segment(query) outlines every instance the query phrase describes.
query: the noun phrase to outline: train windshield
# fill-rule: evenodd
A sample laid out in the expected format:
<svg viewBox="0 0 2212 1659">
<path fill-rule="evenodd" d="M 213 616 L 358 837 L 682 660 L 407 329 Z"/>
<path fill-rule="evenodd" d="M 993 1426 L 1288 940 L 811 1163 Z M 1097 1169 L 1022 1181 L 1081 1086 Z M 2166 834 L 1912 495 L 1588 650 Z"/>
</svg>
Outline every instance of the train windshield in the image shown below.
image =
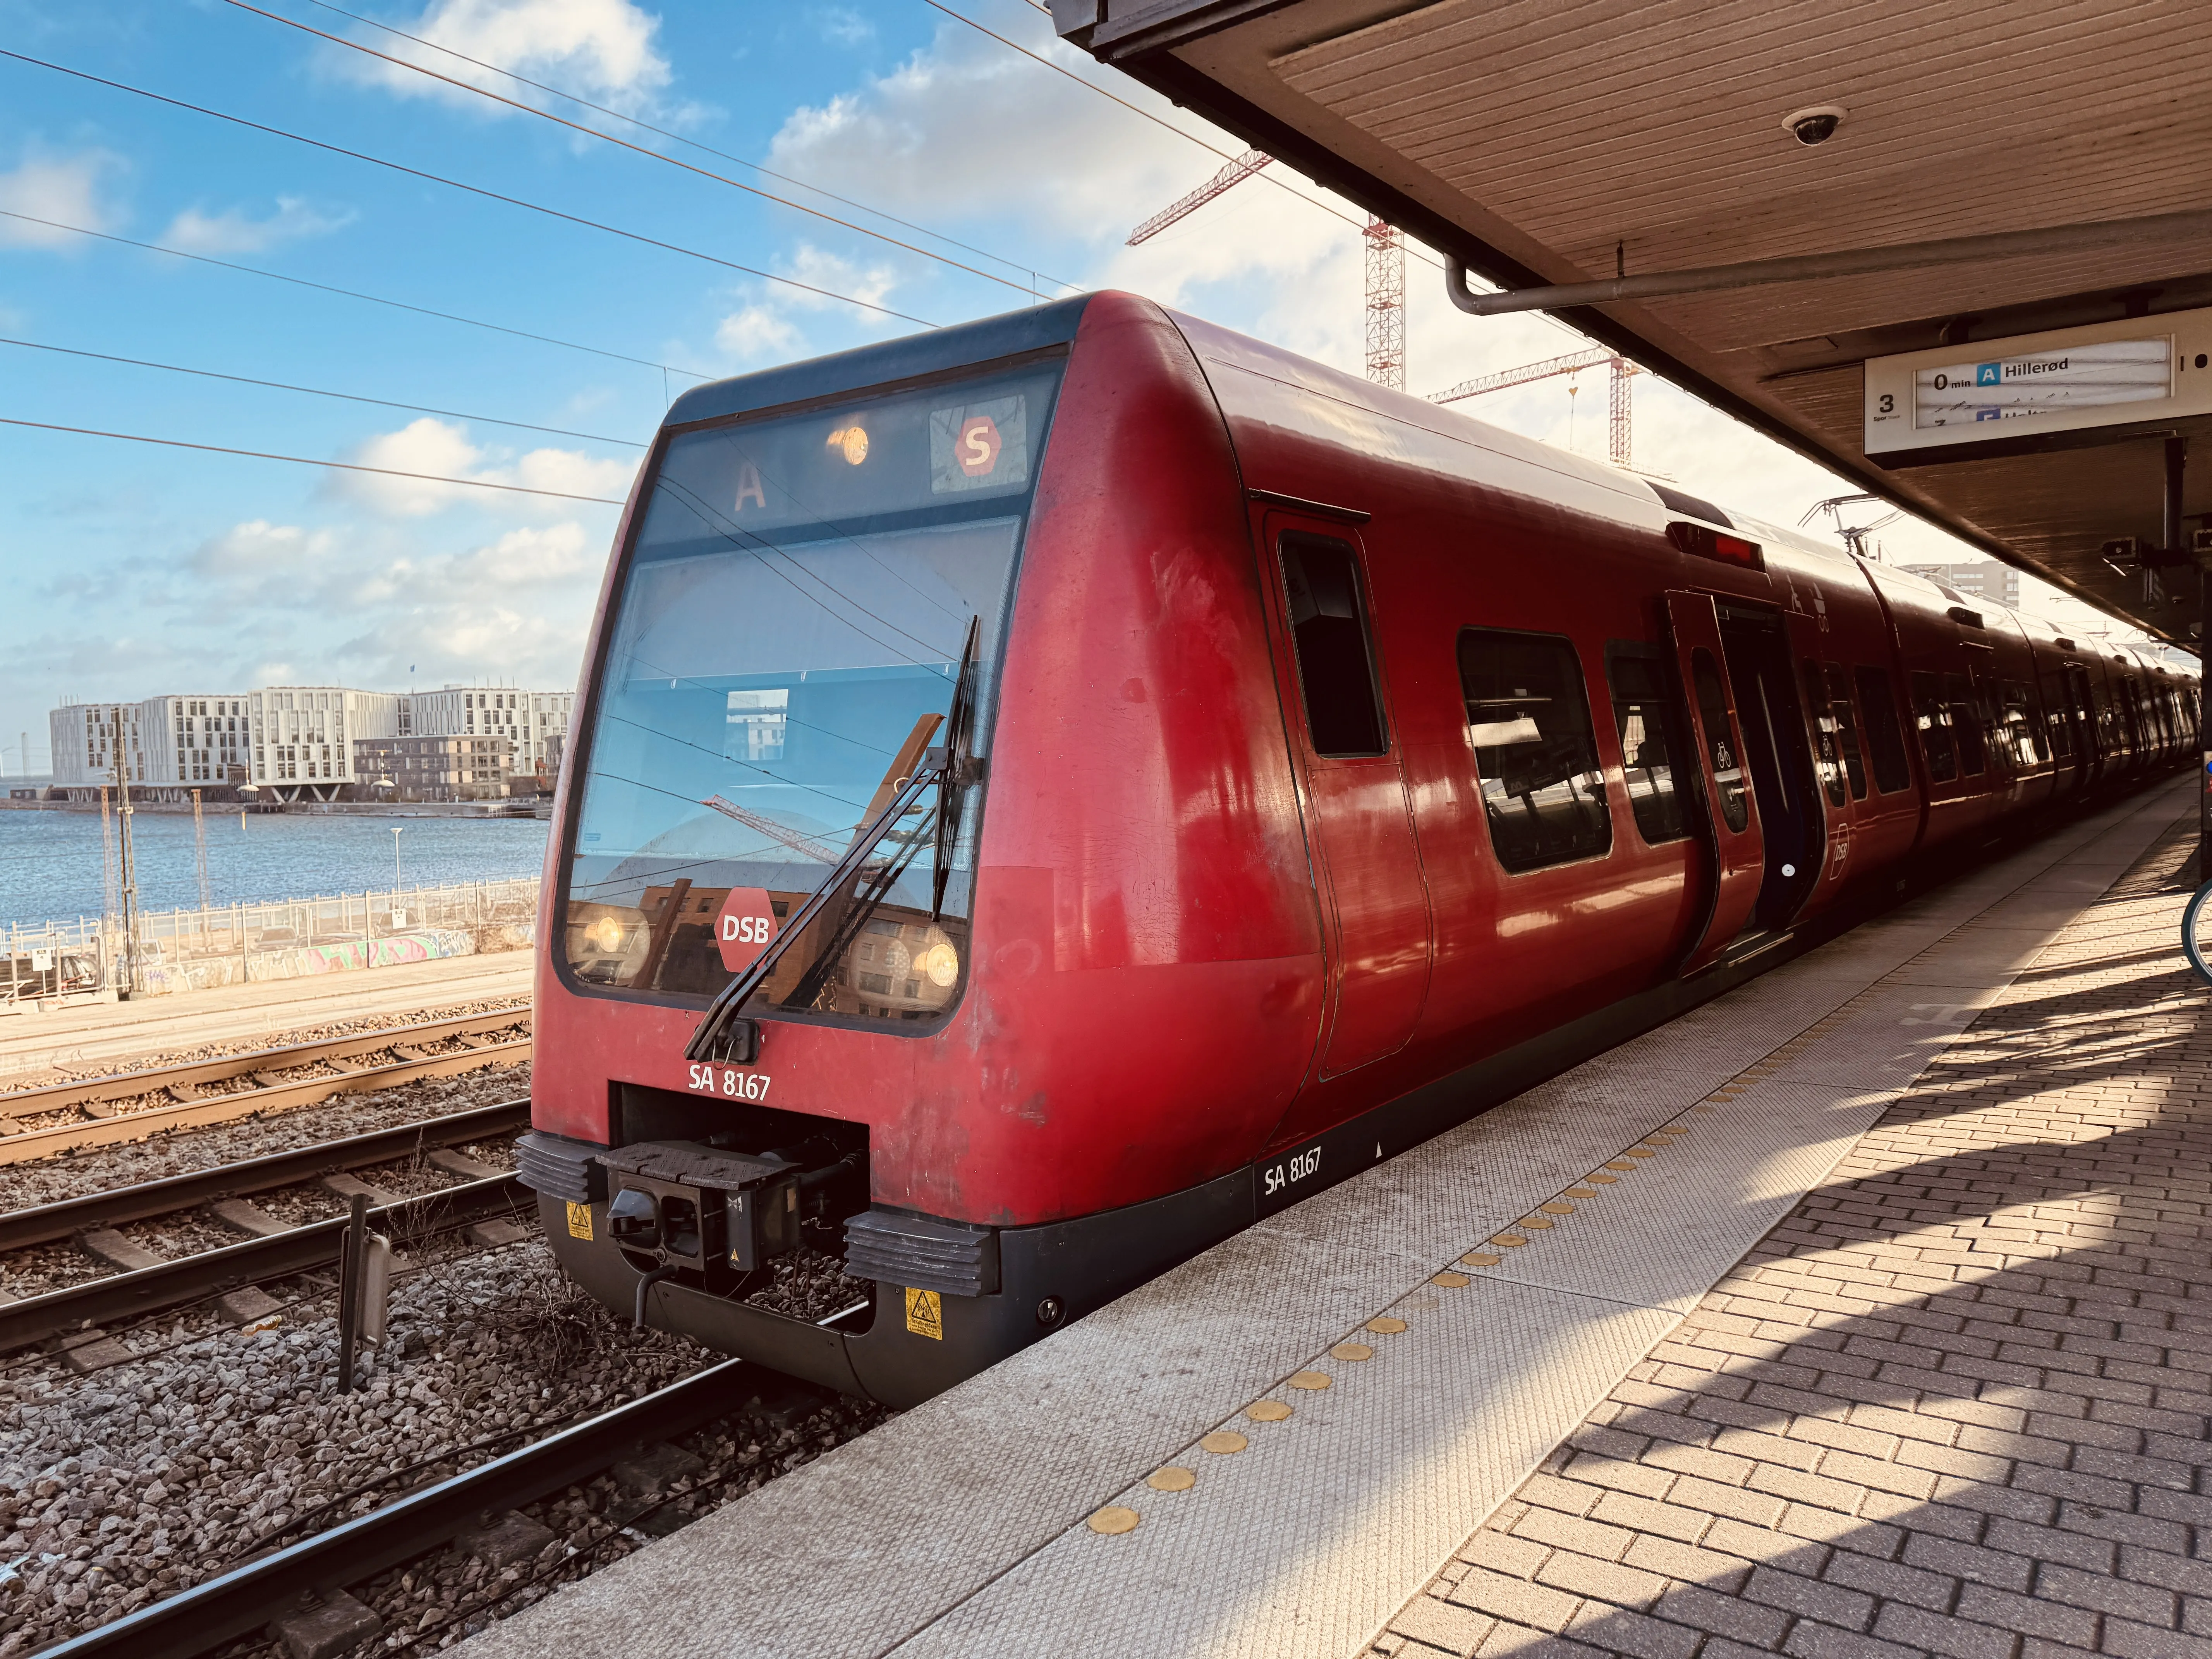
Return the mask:
<svg viewBox="0 0 2212 1659">
<path fill-rule="evenodd" d="M 668 444 L 629 556 L 571 792 L 579 801 L 565 896 L 565 957 L 578 981 L 607 988 L 706 998 L 744 968 L 817 890 L 944 732 L 972 626 L 979 635 L 972 752 L 988 754 L 1000 638 L 1059 373 L 1051 365 L 678 435 Z M 885 1021 L 927 1021 L 952 1003 L 966 969 L 972 854 L 982 790 L 968 789 L 950 837 L 938 836 L 933 791 L 845 878 L 747 1007 Z"/>
</svg>

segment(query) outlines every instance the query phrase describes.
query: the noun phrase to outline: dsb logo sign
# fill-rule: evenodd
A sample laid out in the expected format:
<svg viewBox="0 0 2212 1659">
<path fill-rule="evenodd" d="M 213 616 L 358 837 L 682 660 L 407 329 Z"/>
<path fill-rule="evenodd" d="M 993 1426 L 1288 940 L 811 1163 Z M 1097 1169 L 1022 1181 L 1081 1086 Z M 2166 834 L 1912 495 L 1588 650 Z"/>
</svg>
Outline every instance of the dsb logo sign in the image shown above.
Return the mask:
<svg viewBox="0 0 2212 1659">
<path fill-rule="evenodd" d="M 726 968 L 734 975 L 750 966 L 775 939 L 779 929 L 769 895 L 764 889 L 740 888 L 730 890 L 718 915 L 715 931 L 717 946 Z"/>
</svg>

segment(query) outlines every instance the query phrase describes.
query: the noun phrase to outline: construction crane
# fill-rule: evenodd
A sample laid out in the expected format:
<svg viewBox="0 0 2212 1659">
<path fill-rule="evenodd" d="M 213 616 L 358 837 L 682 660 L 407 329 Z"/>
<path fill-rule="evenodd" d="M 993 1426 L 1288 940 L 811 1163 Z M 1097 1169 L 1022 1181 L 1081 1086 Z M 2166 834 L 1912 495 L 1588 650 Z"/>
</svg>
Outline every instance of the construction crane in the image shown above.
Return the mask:
<svg viewBox="0 0 2212 1659">
<path fill-rule="evenodd" d="M 1611 372 L 1609 405 L 1609 453 L 1613 464 L 1625 468 L 1632 465 L 1632 445 L 1631 377 L 1643 371 L 1607 348 L 1593 347 L 1560 356 L 1470 379 L 1444 392 L 1431 395 L 1431 401 L 1443 404 L 1602 365 L 1609 366 Z"/>
<path fill-rule="evenodd" d="M 1362 233 L 1364 279 L 1364 364 L 1366 379 L 1400 392 L 1406 388 L 1406 284 L 1404 239 L 1399 230 L 1371 215 Z M 1126 246 L 1139 246 L 1244 179 L 1270 165 L 1274 158 L 1262 150 L 1249 149 L 1219 170 L 1212 179 L 1140 223 L 1127 237 Z"/>
<path fill-rule="evenodd" d="M 770 817 L 737 805 L 717 794 L 703 800 L 701 804 L 765 835 L 785 846 L 825 864 L 836 866 L 844 854 Z"/>
</svg>

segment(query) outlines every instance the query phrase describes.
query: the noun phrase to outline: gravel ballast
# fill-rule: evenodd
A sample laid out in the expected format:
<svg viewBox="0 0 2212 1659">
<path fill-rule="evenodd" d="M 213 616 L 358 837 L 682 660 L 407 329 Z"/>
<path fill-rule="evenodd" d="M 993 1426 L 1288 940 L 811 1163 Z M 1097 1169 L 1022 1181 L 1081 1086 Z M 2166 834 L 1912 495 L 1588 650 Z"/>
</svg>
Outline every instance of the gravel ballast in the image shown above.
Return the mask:
<svg viewBox="0 0 2212 1659">
<path fill-rule="evenodd" d="M 158 1337 L 175 1346 L 82 1377 L 46 1358 L 18 1361 L 0 1376 L 0 1659 L 76 1633 L 216 1573 L 239 1557 L 376 1507 L 413 1486 L 500 1455 L 571 1417 L 591 1414 L 677 1379 L 720 1358 L 683 1337 L 638 1331 L 567 1283 L 541 1240 L 422 1266 L 395 1285 L 387 1342 L 370 1360 L 367 1387 L 348 1396 L 334 1393 L 336 1325 L 329 1297 L 290 1309 L 270 1328 L 250 1334 L 177 1320 L 133 1339 L 143 1348 Z M 619 1527 L 647 1503 L 604 1478 L 529 1509 L 558 1535 L 540 1559 L 494 1573 L 449 1550 L 353 1589 L 386 1620 L 385 1652 L 404 1639 L 441 1647 L 647 1536 L 866 1431 L 884 1411 L 797 1389 L 772 1416 L 712 1425 L 684 1443 L 704 1465 L 690 1481 L 700 1490 L 624 1532 Z M 497 1435 L 499 1443 L 383 1485 L 378 1476 Z M 569 1544 L 598 1547 L 571 1559 Z"/>
<path fill-rule="evenodd" d="M 531 1066 L 526 1064 L 493 1066 L 447 1078 L 428 1079 L 203 1127 L 159 1131 L 141 1141 L 91 1148 L 18 1164 L 0 1165 L 0 1210 L 16 1210 L 245 1160 L 404 1123 L 528 1097 Z"/>
</svg>

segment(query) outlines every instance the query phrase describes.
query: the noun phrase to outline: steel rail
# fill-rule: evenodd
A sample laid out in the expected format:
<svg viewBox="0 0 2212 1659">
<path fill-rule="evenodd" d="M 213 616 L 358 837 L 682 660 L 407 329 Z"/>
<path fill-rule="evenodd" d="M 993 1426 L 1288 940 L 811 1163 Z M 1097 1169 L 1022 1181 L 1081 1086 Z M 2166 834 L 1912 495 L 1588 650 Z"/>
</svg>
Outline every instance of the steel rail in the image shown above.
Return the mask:
<svg viewBox="0 0 2212 1659">
<path fill-rule="evenodd" d="M 259 1632 L 306 1594 L 356 1583 L 425 1553 L 483 1522 L 484 1514 L 529 1503 L 597 1474 L 640 1443 L 670 1438 L 741 1408 L 767 1374 L 751 1362 L 731 1358 L 673 1384 L 159 1601 L 41 1652 L 46 1659 L 193 1659 L 238 1638 Z"/>
<path fill-rule="evenodd" d="M 218 1057 L 207 1060 L 118 1073 L 0 1094 L 0 1114 L 16 1115 L 56 1109 L 67 1105 L 136 1097 L 167 1088 L 232 1080 L 258 1071 L 276 1070 L 373 1054 L 398 1044 L 414 1044 L 489 1033 L 529 1021 L 527 1006 L 506 1011 L 453 1017 L 368 1032 Z"/>
<path fill-rule="evenodd" d="M 429 1057 L 414 1057 L 294 1082 L 267 1083 L 216 1097 L 136 1112 L 120 1112 L 0 1135 L 0 1165 L 47 1157 L 57 1152 L 135 1140 L 156 1131 L 230 1121 L 271 1109 L 315 1103 L 343 1093 L 359 1092 L 492 1066 L 521 1063 L 532 1057 L 532 1039 L 526 1036 Z M 378 1041 L 368 1038 L 343 1040 L 367 1052 L 476 1033 L 418 1026 L 398 1028 Z M 264 1072 L 350 1056 L 302 1054 L 326 1045 L 302 1045 L 238 1058 L 253 1062 L 250 1069 Z M 52 1111 L 83 1100 L 33 1097 L 67 1093 L 70 1085 L 0 1097 L 0 1116 L 23 1111 Z M 151 1071 L 137 1075 L 122 1092 L 125 1097 L 156 1092 L 175 1082 L 167 1072 Z M 473 1017 L 467 1022 L 441 1022 L 444 1025 L 489 1022 L 494 1030 L 519 1024 L 527 1014 Z"/>
<path fill-rule="evenodd" d="M 336 1264 L 349 1218 L 339 1217 L 140 1269 L 99 1278 L 0 1306 L 0 1352 L 11 1351 L 52 1336 L 169 1310 L 241 1286 Z M 371 1225 L 401 1243 L 519 1210 L 535 1197 L 509 1173 L 413 1196 L 368 1211 Z"/>
<path fill-rule="evenodd" d="M 485 1139 L 527 1125 L 530 1103 L 526 1098 L 411 1122 L 250 1159 L 0 1214 L 0 1252 L 70 1238 L 88 1231 L 171 1214 L 215 1199 L 264 1192 L 325 1175 L 387 1163 L 422 1148 L 446 1147 Z"/>
</svg>

